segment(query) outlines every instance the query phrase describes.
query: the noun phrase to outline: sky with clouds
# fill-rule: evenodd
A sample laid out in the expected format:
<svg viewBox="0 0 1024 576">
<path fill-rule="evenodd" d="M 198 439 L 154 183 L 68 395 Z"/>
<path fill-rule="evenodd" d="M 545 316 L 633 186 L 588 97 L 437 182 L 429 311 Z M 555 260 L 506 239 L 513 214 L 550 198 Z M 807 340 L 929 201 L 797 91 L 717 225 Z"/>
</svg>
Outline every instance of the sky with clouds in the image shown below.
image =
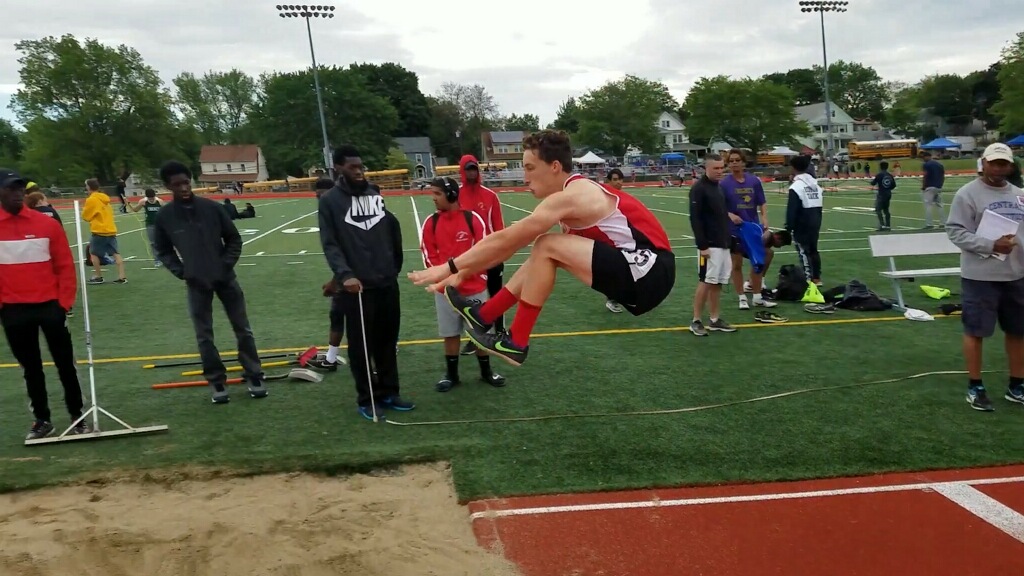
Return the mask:
<svg viewBox="0 0 1024 576">
<path fill-rule="evenodd" d="M 480 0 L 376 0 L 336 5 L 334 19 L 312 21 L 318 63 L 343 66 L 355 62 L 397 62 L 418 73 L 422 92 L 435 93 L 442 82 L 480 83 L 493 95 L 501 113 L 538 114 L 543 125 L 553 120 L 560 102 L 628 73 L 663 81 L 681 103 L 694 80 L 706 75 L 754 76 L 822 63 L 819 15 L 801 13 L 797 0 L 679 0 L 583 1 L 521 0 L 490 12 Z M 7 103 L 19 85 L 16 41 L 66 33 L 134 46 L 167 83 L 178 73 L 237 68 L 254 75 L 271 70 L 295 70 L 310 66 L 309 49 L 302 19 L 280 19 L 274 2 L 258 0 L 4 0 L 4 25 L 0 30 L 0 117 L 15 119 Z M 850 0 L 848 13 L 825 15 L 829 59 L 855 60 L 874 67 L 885 79 L 913 82 L 929 73 L 968 73 L 997 61 L 1001 48 L 1024 29 L 1024 11 L 1017 0 Z"/>
</svg>

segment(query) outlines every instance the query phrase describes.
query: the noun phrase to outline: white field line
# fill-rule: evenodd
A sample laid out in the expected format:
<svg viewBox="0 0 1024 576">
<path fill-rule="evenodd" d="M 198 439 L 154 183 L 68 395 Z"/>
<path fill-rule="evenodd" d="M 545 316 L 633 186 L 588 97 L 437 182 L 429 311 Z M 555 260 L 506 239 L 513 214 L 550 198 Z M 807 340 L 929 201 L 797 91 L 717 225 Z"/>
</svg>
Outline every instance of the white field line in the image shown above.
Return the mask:
<svg viewBox="0 0 1024 576">
<path fill-rule="evenodd" d="M 906 484 L 813 491 L 763 494 L 754 495 L 664 500 L 648 500 L 640 501 L 524 508 L 501 510 L 489 510 L 476 512 L 471 515 L 471 520 L 488 519 L 494 518 L 594 511 L 657 508 L 733 503 L 773 501 L 831 497 L 847 495 L 932 490 L 938 492 L 963 493 L 959 487 L 1024 482 L 1024 476 L 1010 477 L 953 482 Z"/>
<path fill-rule="evenodd" d="M 1024 515 L 978 490 L 966 482 L 937 485 L 934 490 L 981 519 L 1024 544 Z"/>
<path fill-rule="evenodd" d="M 318 213 L 318 209 L 307 214 L 300 216 L 282 224 L 270 230 L 243 242 L 243 246 L 251 243 L 283 228 L 293 223 Z"/>
</svg>

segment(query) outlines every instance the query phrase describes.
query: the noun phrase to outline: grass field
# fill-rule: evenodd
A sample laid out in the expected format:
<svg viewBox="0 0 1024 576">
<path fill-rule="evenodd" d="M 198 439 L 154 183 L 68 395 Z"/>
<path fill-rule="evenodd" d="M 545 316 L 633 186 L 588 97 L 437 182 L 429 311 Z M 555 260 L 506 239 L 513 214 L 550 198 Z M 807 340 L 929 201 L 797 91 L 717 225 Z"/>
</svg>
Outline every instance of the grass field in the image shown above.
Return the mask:
<svg viewBox="0 0 1024 576">
<path fill-rule="evenodd" d="M 432 388 L 445 369 L 430 296 L 403 278 L 400 371 L 404 395 L 419 404 L 414 412 L 393 415 L 401 423 L 552 416 L 537 420 L 403 426 L 370 423 L 356 415 L 352 377 L 345 369 L 317 383 L 274 382 L 268 400 L 252 401 L 238 388 L 230 405 L 211 406 L 206 388 L 154 391 L 150 384 L 183 379 L 179 369 L 142 370 L 143 357 L 195 354 L 194 335 L 186 312 L 184 286 L 149 260 L 140 221 L 131 215 L 118 217 L 121 247 L 128 260 L 128 284 L 88 287 L 101 405 L 134 425 L 168 424 L 169 434 L 27 448 L 21 442 L 31 420 L 18 368 L 0 368 L 0 489 L 9 490 L 90 478 L 111 471 L 169 469 L 185 474 L 204 467 L 243 473 L 295 470 L 341 473 L 422 460 L 451 459 L 459 498 L 849 475 L 883 471 L 998 464 L 1024 461 L 1024 411 L 998 399 L 992 414 L 972 412 L 963 400 L 965 376 L 948 375 L 811 393 L 708 410 L 653 415 L 570 417 L 574 415 L 664 410 L 725 403 L 808 388 L 843 385 L 962 368 L 958 319 L 941 317 L 930 323 L 904 321 L 895 313 L 840 312 L 828 318 L 805 313 L 799 304 L 782 304 L 775 310 L 791 319 L 789 324 L 755 325 L 752 312 L 737 311 L 732 291 L 724 297 L 725 318 L 741 327 L 740 332 L 698 339 L 686 332 L 696 277 L 695 254 L 686 213 L 685 188 L 647 188 L 634 191 L 662 220 L 677 248 L 678 281 L 666 304 L 644 317 L 607 313 L 603 297 L 563 275 L 536 328 L 530 361 L 519 369 L 495 362 L 509 386 L 497 390 L 477 381 L 475 361 L 462 359 L 463 386 L 443 395 Z M 261 350 L 326 346 L 328 302 L 319 291 L 330 275 L 319 247 L 314 198 L 257 201 L 258 219 L 237 221 L 246 243 L 238 271 Z M 858 278 L 886 297 L 891 287 L 876 275 L 884 263 L 871 259 L 866 239 L 876 225 L 866 184 L 854 181 L 829 194 L 821 246 L 827 287 Z M 432 211 L 428 196 L 387 198 L 403 227 L 406 272 L 421 266 L 416 223 Z M 915 180 L 903 179 L 892 204 L 894 232 L 919 229 L 924 219 Z M 1006 375 L 1001 344 L 994 340 L 985 353 L 989 387 L 1001 397 Z M 536 203 L 529 194 L 501 194 L 506 221 L 522 218 Z M 67 425 L 54 369 L 47 368 L 54 420 L 60 430 Z M 219 308 L 214 315 L 222 355 L 235 350 L 230 330 Z M 769 185 L 770 222 L 783 224 L 784 198 Z M 71 321 L 79 358 L 85 359 L 82 310 Z M 909 304 L 934 312 L 938 305 L 909 285 Z M 950 288 L 958 302 L 957 278 L 933 278 L 927 283 Z M 921 258 L 915 265 L 955 265 L 956 257 Z M 774 268 L 796 260 L 788 248 L 778 256 Z M 74 244 L 74 215 L 64 209 L 66 227 Z M 508 274 L 526 259 L 525 249 L 509 261 Z M 819 321 L 877 319 L 894 321 L 828 324 Z M 0 363 L 12 363 L 8 348 L 1 348 Z M 958 184 L 950 181 L 947 203 Z"/>
</svg>

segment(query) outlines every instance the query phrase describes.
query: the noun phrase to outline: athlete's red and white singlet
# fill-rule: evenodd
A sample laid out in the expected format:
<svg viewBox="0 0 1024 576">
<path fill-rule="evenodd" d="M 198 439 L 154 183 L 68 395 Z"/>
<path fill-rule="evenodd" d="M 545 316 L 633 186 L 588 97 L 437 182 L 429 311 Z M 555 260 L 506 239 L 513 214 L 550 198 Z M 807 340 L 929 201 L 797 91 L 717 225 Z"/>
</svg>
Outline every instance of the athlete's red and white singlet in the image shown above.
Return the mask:
<svg viewBox="0 0 1024 576">
<path fill-rule="evenodd" d="M 629 262 L 634 280 L 641 278 L 650 270 L 659 255 L 655 251 L 669 252 L 664 257 L 675 258 L 671 253 L 671 246 L 666 232 L 655 215 L 641 202 L 630 194 L 590 180 L 581 174 L 571 174 L 565 182 L 564 187 L 577 180 L 585 180 L 601 188 L 603 192 L 616 199 L 616 207 L 614 211 L 593 225 L 582 228 L 573 228 L 563 223 L 562 226 L 566 233 L 583 237 L 617 248 Z"/>
</svg>

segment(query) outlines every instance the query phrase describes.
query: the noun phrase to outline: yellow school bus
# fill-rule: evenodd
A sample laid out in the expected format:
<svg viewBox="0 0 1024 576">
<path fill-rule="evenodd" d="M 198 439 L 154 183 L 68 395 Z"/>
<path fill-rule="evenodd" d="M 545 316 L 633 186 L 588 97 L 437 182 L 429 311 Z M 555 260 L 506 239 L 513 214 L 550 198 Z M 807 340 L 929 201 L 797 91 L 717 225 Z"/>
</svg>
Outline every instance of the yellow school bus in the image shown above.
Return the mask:
<svg viewBox="0 0 1024 576">
<path fill-rule="evenodd" d="M 848 143 L 848 152 L 850 160 L 872 160 L 882 158 L 916 158 L 918 153 L 918 140 L 906 140 L 855 141 Z"/>
</svg>

